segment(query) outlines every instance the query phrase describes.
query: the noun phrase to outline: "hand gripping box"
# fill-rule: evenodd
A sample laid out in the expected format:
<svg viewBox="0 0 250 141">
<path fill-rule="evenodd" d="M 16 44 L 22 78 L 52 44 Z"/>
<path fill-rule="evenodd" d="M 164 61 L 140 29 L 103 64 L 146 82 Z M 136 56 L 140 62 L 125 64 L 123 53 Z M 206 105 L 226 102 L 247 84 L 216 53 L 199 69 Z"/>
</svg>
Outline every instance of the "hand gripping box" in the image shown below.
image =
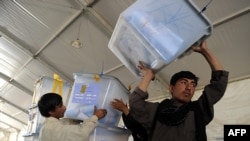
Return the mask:
<svg viewBox="0 0 250 141">
<path fill-rule="evenodd" d="M 139 76 L 138 61 L 142 61 L 156 72 L 158 71 L 179 57 L 184 55 L 193 44 L 199 43 L 206 38 L 210 36 L 212 30 L 212 26 L 209 20 L 191 0 L 137 0 L 137 1 L 121 13 L 108 45 L 110 49 L 120 60 L 135 76 Z"/>
<path fill-rule="evenodd" d="M 128 102 L 128 98 L 129 90 L 115 77 L 108 75 L 91 74 L 87 74 L 75 73 L 74 76 L 74 83 L 70 97 L 68 102 L 67 109 L 65 113 L 65 116 L 72 119 L 83 120 L 88 118 L 92 116 L 93 115 L 94 107 L 95 105 L 98 109 L 101 108 L 105 108 L 108 112 L 106 116 L 103 119 L 99 120 L 99 123 L 102 124 L 109 126 L 117 126 L 119 122 L 122 113 L 119 111 L 115 109 L 114 110 L 110 104 L 110 103 L 114 98 L 121 99 L 125 102 Z"/>
</svg>

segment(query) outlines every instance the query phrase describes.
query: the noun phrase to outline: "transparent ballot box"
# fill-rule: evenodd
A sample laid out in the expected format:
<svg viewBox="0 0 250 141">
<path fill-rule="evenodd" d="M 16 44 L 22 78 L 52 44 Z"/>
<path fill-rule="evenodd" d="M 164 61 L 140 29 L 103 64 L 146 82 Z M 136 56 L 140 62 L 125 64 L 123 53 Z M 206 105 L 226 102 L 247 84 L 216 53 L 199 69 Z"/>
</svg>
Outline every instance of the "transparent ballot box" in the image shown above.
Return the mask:
<svg viewBox="0 0 250 141">
<path fill-rule="evenodd" d="M 156 72 L 158 71 L 187 52 L 192 45 L 197 44 L 210 36 L 212 30 L 212 26 L 209 20 L 191 0 L 137 0 L 137 1 L 120 14 L 120 15 L 108 45 L 110 49 L 119 59 L 135 76 L 139 76 L 138 61 L 142 61 Z"/>
<path fill-rule="evenodd" d="M 70 92 L 71 88 L 71 84 L 59 78 L 60 77 L 56 75 L 55 79 L 47 76 L 43 76 L 38 79 L 35 83 L 34 93 L 33 95 L 32 104 L 29 110 L 28 126 L 26 135 L 23 136 L 32 136 L 38 133 L 39 133 L 41 126 L 45 119 L 40 113 L 37 105 L 39 100 L 41 96 L 47 93 L 56 93 L 62 96 L 64 105 L 65 104 L 67 104 L 67 102 Z"/>
<path fill-rule="evenodd" d="M 104 118 L 99 121 L 100 124 L 104 124 L 108 126 L 117 126 L 119 122 L 122 113 L 119 111 L 111 107 L 110 103 L 114 98 L 121 99 L 125 102 L 129 101 L 128 100 L 128 96 L 129 92 L 127 88 L 115 77 L 107 75 L 91 74 L 85 74 L 75 73 L 74 76 L 75 81 L 72 90 L 65 114 L 65 116 L 72 119 L 83 120 L 92 116 L 93 115 L 94 107 L 95 106 L 98 108 L 103 108 L 107 109 L 108 113 L 107 114 Z"/>
<path fill-rule="evenodd" d="M 130 134 L 131 136 L 131 131 L 128 129 L 116 127 L 109 127 L 101 126 L 97 126 L 90 136 L 90 137 L 89 141 L 128 141 Z"/>
<path fill-rule="evenodd" d="M 24 136 L 24 141 L 39 141 L 39 133 L 35 133 L 31 135 L 28 135 Z"/>
</svg>

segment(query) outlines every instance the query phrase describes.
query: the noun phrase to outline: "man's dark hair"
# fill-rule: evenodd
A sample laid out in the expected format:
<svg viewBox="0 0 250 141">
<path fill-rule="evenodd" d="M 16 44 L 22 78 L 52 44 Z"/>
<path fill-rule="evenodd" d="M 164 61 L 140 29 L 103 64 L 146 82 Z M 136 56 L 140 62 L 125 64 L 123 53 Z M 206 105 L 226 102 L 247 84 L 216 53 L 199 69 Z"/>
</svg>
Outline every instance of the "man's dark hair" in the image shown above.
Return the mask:
<svg viewBox="0 0 250 141">
<path fill-rule="evenodd" d="M 196 85 L 198 84 L 198 80 L 200 79 L 191 72 L 189 71 L 181 71 L 179 72 L 174 74 L 171 79 L 170 82 L 171 85 L 175 85 L 178 80 L 182 78 L 186 78 L 194 80 Z"/>
<path fill-rule="evenodd" d="M 46 117 L 50 117 L 50 116 L 49 112 L 52 111 L 54 111 L 56 107 L 57 106 L 62 105 L 62 98 L 59 94 L 53 93 L 47 93 L 42 96 L 41 97 L 38 103 L 38 107 L 40 112 L 42 116 Z"/>
</svg>

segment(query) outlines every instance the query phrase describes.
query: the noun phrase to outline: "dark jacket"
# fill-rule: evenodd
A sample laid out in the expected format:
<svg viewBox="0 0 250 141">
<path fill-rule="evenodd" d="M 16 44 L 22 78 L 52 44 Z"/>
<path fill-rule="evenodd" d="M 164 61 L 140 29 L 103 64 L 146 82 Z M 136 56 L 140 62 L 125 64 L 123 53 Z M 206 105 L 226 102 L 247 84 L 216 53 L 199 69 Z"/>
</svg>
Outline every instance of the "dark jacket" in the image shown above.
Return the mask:
<svg viewBox="0 0 250 141">
<path fill-rule="evenodd" d="M 127 116 L 124 114 L 122 114 L 123 121 L 126 127 L 131 130 L 134 141 L 148 141 L 148 136 L 146 130 L 142 127 L 140 123 L 138 122 L 129 114 Z"/>
<path fill-rule="evenodd" d="M 206 125 L 213 119 L 214 113 L 213 105 L 220 100 L 223 96 L 225 92 L 227 86 L 228 78 L 228 71 L 213 71 L 211 79 L 210 84 L 206 85 L 202 94 L 196 102 L 198 106 L 193 106 L 196 108 L 200 108 L 196 111 L 203 113 L 202 114 L 193 112 L 197 110 L 193 108 L 189 108 L 183 121 L 176 125 L 168 125 L 164 123 L 160 120 L 156 120 L 158 110 L 160 103 L 156 103 L 145 101 L 148 97 L 148 93 L 142 91 L 138 88 L 135 89 L 133 93 L 129 95 L 130 114 L 140 123 L 141 123 L 148 133 L 150 139 L 147 140 L 156 141 L 199 141 L 201 136 L 201 138 L 205 137 L 204 132 L 204 126 Z M 196 113 L 201 117 L 202 115 L 202 121 L 197 121 L 195 117 L 196 117 Z M 202 126 L 196 126 L 196 123 L 199 123 L 203 121 Z M 203 128 L 201 132 L 197 132 L 199 128 Z M 178 106 L 174 103 L 172 104 L 178 108 Z"/>
</svg>

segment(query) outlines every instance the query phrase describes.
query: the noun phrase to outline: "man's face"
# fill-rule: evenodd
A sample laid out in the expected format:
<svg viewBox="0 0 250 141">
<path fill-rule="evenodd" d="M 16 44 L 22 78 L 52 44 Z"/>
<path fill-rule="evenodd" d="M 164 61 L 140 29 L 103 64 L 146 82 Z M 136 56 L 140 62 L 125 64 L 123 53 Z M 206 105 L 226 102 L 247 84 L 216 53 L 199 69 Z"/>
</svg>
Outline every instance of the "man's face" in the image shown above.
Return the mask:
<svg viewBox="0 0 250 141">
<path fill-rule="evenodd" d="M 192 98 L 195 91 L 196 85 L 195 81 L 191 79 L 183 78 L 182 78 L 178 80 L 177 81 L 175 85 L 170 85 L 169 90 L 171 93 L 174 99 L 175 99 L 181 103 L 186 103 L 190 102 Z"/>
<path fill-rule="evenodd" d="M 50 112 L 50 114 L 53 118 L 54 117 L 58 119 L 64 117 L 64 114 L 66 110 L 66 107 L 62 104 L 57 106 L 56 106 L 55 110 L 52 112 Z"/>
</svg>

